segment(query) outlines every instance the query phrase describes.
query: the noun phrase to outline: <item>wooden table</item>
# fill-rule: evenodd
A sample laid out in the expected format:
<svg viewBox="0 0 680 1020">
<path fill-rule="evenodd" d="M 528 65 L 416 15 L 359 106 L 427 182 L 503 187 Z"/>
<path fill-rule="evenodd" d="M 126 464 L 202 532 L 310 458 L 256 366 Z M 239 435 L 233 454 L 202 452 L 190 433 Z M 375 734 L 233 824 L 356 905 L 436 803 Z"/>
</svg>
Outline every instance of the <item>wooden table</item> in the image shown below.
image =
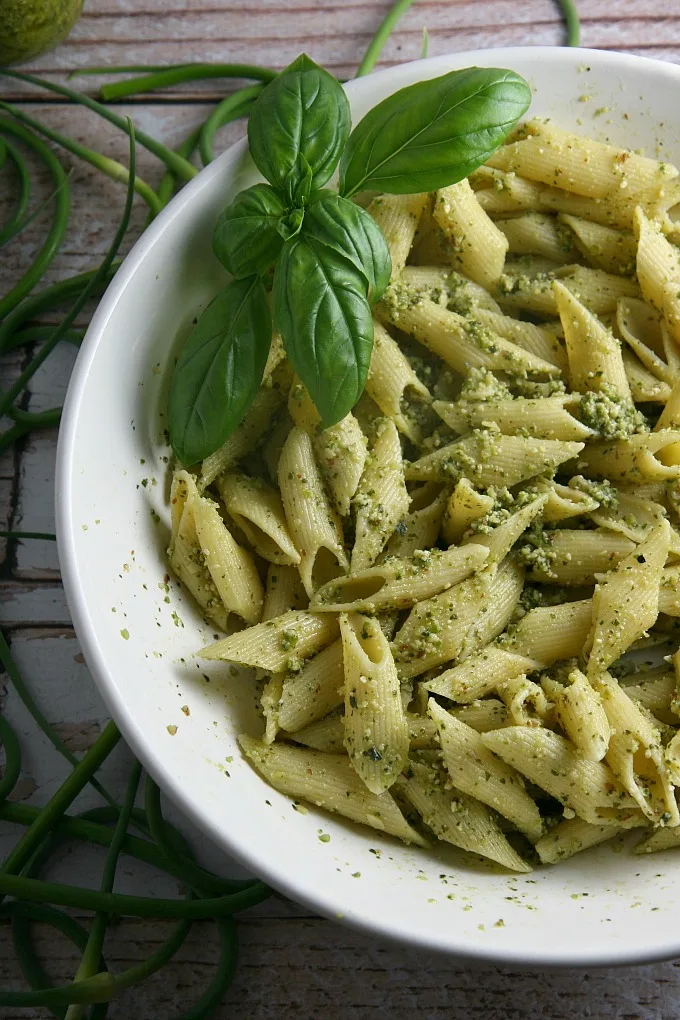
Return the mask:
<svg viewBox="0 0 680 1020">
<path fill-rule="evenodd" d="M 530 972 L 478 967 L 401 948 L 350 931 L 275 896 L 240 920 L 241 964 L 232 990 L 216 1017 L 243 1020 L 361 1020 L 378 1016 L 398 1020 L 418 1014 L 430 1020 L 483 1016 L 491 1020 L 588 1017 L 645 1020 L 677 1017 L 680 998 L 678 962 L 622 970 Z M 26 68 L 58 83 L 75 67 L 203 61 L 245 61 L 280 67 L 304 50 L 339 76 L 351 76 L 367 42 L 390 4 L 383 0 L 86 0 L 84 16 L 65 43 Z M 15 657 L 46 714 L 75 753 L 88 748 L 106 717 L 75 638 L 61 586 L 55 544 L 45 541 L 5 542 L 0 539 L 0 621 L 10 632 Z M 493 46 L 561 43 L 565 31 L 553 0 L 419 0 L 384 49 L 381 66 L 420 56 L 423 26 L 429 29 L 430 55 Z M 676 62 L 680 60 L 680 8 L 667 0 L 580 0 L 584 46 L 625 50 Z M 67 238 L 45 281 L 50 282 L 97 264 L 108 244 L 123 202 L 121 187 L 68 156 L 74 207 Z M 0 527 L 52 532 L 55 433 L 42 432 L 0 458 Z M 207 983 L 218 955 L 214 928 L 197 924 L 172 966 L 120 1000 L 108 1013 L 115 1020 L 170 1020 Z M 223 95 L 224 82 L 207 82 L 144 97 L 118 108 L 150 133 L 174 145 L 208 114 L 208 104 Z M 96 149 L 126 160 L 126 144 L 122 135 L 90 113 L 4 79 L 0 94 Z M 18 796 L 28 802 L 43 803 L 64 776 L 61 759 L 33 725 L 12 690 L 0 689 L 0 705 L 17 728 L 27 752 Z M 147 956 L 168 934 L 169 924 L 141 921 L 124 923 L 113 931 L 105 953 L 114 970 Z M 36 411 L 60 404 L 74 357 L 73 349 L 65 348 L 34 378 L 27 406 Z M 1 256 L 0 295 L 10 287 L 41 242 L 46 224 L 40 218 Z M 66 847 L 55 862 L 52 876 L 96 886 L 103 857 Z M 118 888 L 124 892 L 176 895 L 175 884 L 125 859 L 119 870 Z M 66 942 L 47 934 L 39 942 L 56 980 L 73 976 L 75 957 Z M 7 926 L 0 926 L 0 985 L 20 982 Z M 104 767 L 109 787 L 121 790 L 129 755 L 120 747 Z M 159 165 L 140 148 L 138 171 L 152 183 L 159 181 Z M 24 355 L 9 357 L 0 367 L 4 387 L 20 370 Z M 0 1010 L 3 1020 L 48 1016 L 43 1010 Z M 7 825 L 0 827 L 0 856 L 4 856 L 18 834 Z M 240 122 L 219 135 L 224 147 L 244 133 Z M 146 210 L 137 202 L 130 242 L 142 227 Z M 203 856 L 213 867 L 230 868 L 216 851 Z M 93 90 L 100 79 L 82 83 Z M 80 807 L 96 803 L 83 796 Z"/>
</svg>

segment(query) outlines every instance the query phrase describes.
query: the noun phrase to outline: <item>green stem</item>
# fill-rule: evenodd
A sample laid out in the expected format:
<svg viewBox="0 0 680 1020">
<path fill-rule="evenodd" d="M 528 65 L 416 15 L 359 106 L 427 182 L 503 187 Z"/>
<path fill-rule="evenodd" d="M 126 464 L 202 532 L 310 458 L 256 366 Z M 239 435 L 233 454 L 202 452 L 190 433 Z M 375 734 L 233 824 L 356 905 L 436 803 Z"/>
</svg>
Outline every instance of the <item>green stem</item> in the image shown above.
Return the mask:
<svg viewBox="0 0 680 1020">
<path fill-rule="evenodd" d="M 32 429 L 37 428 L 55 427 L 60 423 L 61 415 L 63 411 L 62 407 L 51 408 L 41 412 L 28 412 L 16 407 L 12 407 L 8 409 L 8 414 L 10 418 L 19 424 L 27 426 Z"/>
<path fill-rule="evenodd" d="M 54 825 L 62 816 L 118 742 L 121 735 L 113 722 L 109 722 L 97 740 L 87 752 L 15 846 L 0 869 L 0 873 L 3 881 L 9 881 L 21 870 L 48 834 Z M 0 898 L 7 893 L 0 890 Z M 42 902 L 53 902 L 51 899 Z M 22 879 L 29 882 L 34 880 Z"/>
<path fill-rule="evenodd" d="M 0 354 L 13 346 L 10 342 L 14 334 L 23 324 L 36 318 L 45 311 L 65 303 L 78 294 L 97 276 L 97 281 L 91 292 L 91 297 L 99 296 L 110 282 L 121 264 L 114 262 L 103 276 L 98 277 L 99 270 L 90 270 L 53 284 L 37 294 L 29 295 L 0 325 Z M 69 330 L 65 329 L 62 333 L 62 340 L 67 337 Z"/>
<path fill-rule="evenodd" d="M 50 128 L 26 114 L 13 105 L 0 101 L 0 108 L 10 113 L 15 119 L 47 137 L 75 155 L 89 163 L 115 181 L 127 184 L 129 173 L 128 169 L 119 162 L 91 149 L 72 139 Z M 143 179 L 133 176 L 135 189 L 154 213 L 160 211 L 155 192 Z"/>
<path fill-rule="evenodd" d="M 141 765 L 136 760 L 132 767 L 126 793 L 118 820 L 115 827 L 104 866 L 99 892 L 110 893 L 113 888 L 118 861 L 122 849 L 134 804 L 141 776 Z M 94 917 L 86 947 L 74 979 L 76 983 L 95 975 L 101 969 L 103 945 L 110 918 L 108 913 L 99 911 Z M 72 1004 L 67 1011 L 65 1020 L 82 1020 L 85 1014 L 80 1004 Z"/>
<path fill-rule="evenodd" d="M 38 989 L 25 992 L 16 992 L 0 989 L 0 1005 L 15 1008 L 21 1008 L 45 1006 L 49 1008 L 74 1003 L 93 1003 L 109 1001 L 116 990 L 113 976 L 104 972 L 77 984 L 71 983 L 55 988 Z"/>
<path fill-rule="evenodd" d="M 160 204 L 163 208 L 168 202 L 173 194 L 177 179 L 174 173 L 169 169 L 165 172 L 157 191 L 157 196 Z M 176 152 L 184 158 L 188 159 L 192 156 L 198 142 L 201 128 L 199 127 L 190 133 L 190 134 L 177 148 Z"/>
<path fill-rule="evenodd" d="M 372 71 L 389 37 L 398 22 L 413 4 L 414 0 L 397 0 L 385 17 L 369 44 L 362 60 L 356 73 L 356 78 L 365 75 Z"/>
<path fill-rule="evenodd" d="M 134 129 L 130 121 L 130 167 L 127 184 L 126 200 L 122 216 L 114 238 L 104 259 L 96 272 L 83 289 L 60 324 L 53 332 L 49 339 L 31 360 L 29 364 L 10 387 L 0 397 L 0 416 L 5 413 L 24 388 L 30 379 L 54 348 L 64 334 L 71 326 L 93 292 L 101 281 L 107 276 L 123 239 L 129 223 L 134 195 L 136 157 Z M 158 202 L 153 192 L 154 203 Z"/>
<path fill-rule="evenodd" d="M 178 852 L 173 842 L 171 833 L 166 824 L 161 811 L 160 790 L 151 777 L 147 777 L 145 788 L 145 810 L 151 836 L 164 855 L 169 865 L 173 867 L 176 874 L 181 875 L 186 883 L 200 895 L 213 894 L 221 895 L 240 891 L 252 886 L 252 881 L 237 881 L 221 878 L 207 871 Z"/>
<path fill-rule="evenodd" d="M 33 326 L 18 330 L 10 337 L 5 349 L 5 351 L 36 342 L 43 342 L 51 333 L 53 327 L 45 325 Z M 62 337 L 62 341 L 69 343 L 75 346 L 79 346 L 84 338 L 85 332 L 83 329 L 73 329 L 66 332 Z"/>
<path fill-rule="evenodd" d="M 46 990 L 52 987 L 51 981 L 40 961 L 31 936 L 31 922 L 38 922 L 56 929 L 73 942 L 82 954 L 87 943 L 88 935 L 87 931 L 81 924 L 64 913 L 48 906 L 14 901 L 2 907 L 2 914 L 11 919 L 14 950 L 25 979 L 33 990 Z M 64 1007 L 49 1005 L 52 1015 L 61 1020 L 66 1016 Z"/>
<path fill-rule="evenodd" d="M 0 809 L 14 788 L 20 776 L 22 758 L 20 745 L 15 733 L 9 722 L 4 717 L 0 715 L 0 742 L 4 748 L 5 756 L 4 774 L 0 780 Z"/>
<path fill-rule="evenodd" d="M 104 893 L 79 887 L 39 880 L 15 874 L 14 859 L 19 849 L 19 844 L 12 853 L 12 871 L 0 870 L 0 897 L 10 896 L 35 902 L 54 904 L 79 909 L 102 911 L 118 915 L 166 919 L 200 920 L 228 916 L 261 902 L 272 893 L 264 883 L 257 881 L 247 889 L 220 897 L 184 901 L 175 899 L 149 898 L 122 894 Z M 43 833 L 53 824 L 49 821 L 44 825 Z M 51 808 L 51 803 L 45 807 L 45 813 Z M 29 829 L 23 839 L 33 830 Z"/>
<path fill-rule="evenodd" d="M 276 77 L 278 72 L 272 69 L 246 64 L 205 64 L 199 63 L 172 67 L 138 77 L 102 86 L 100 93 L 102 99 L 107 102 L 164 88 L 192 81 L 220 78 L 238 78 L 253 79 L 268 83 Z"/>
<path fill-rule="evenodd" d="M 61 839 L 75 839 L 106 847 L 110 846 L 113 830 L 104 824 L 100 824 L 87 818 L 64 815 L 56 824 L 54 832 Z M 180 881 L 184 881 L 183 865 L 177 868 L 151 841 L 127 834 L 124 839 L 122 852 L 141 861 L 168 873 Z M 31 825 L 39 816 L 42 809 L 30 805 L 6 802 L 0 805 L 0 818 L 5 821 L 26 826 Z M 111 811 L 114 821 L 118 813 L 106 807 L 105 812 Z"/>
<path fill-rule="evenodd" d="M 246 114 L 263 90 L 264 85 L 257 85 L 241 89 L 225 98 L 214 108 L 201 129 L 199 146 L 203 164 L 206 165 L 214 159 L 213 142 L 215 134 L 220 127 Z"/>
<path fill-rule="evenodd" d="M 65 97 L 78 104 L 86 107 L 105 119 L 129 135 L 133 126 L 129 117 L 120 116 L 102 104 L 84 94 L 64 86 L 49 82 L 38 77 L 5 68 L 0 72 L 7 76 L 23 81 Z M 189 181 L 196 175 L 197 171 L 193 165 L 163 144 L 144 132 L 134 128 L 136 141 L 162 161 L 182 180 Z"/>
<path fill-rule="evenodd" d="M 0 662 L 7 673 L 14 689 L 22 702 L 38 726 L 60 754 L 74 767 L 80 764 L 79 760 L 64 743 L 48 722 L 26 685 L 17 666 L 11 654 L 9 646 L 2 631 L 0 631 Z M 89 782 L 108 802 L 112 807 L 118 810 L 118 806 L 115 800 L 93 776 Z M 4 804 L 5 809 L 9 806 Z"/>
<path fill-rule="evenodd" d="M 56 541 L 56 534 L 38 532 L 6 530 L 0 530 L 0 537 L 4 538 L 21 540 L 26 539 L 36 539 Z"/>
<path fill-rule="evenodd" d="M 238 960 L 238 948 L 237 927 L 232 918 L 223 918 L 216 921 L 220 939 L 220 952 L 215 975 L 209 986 L 201 997 L 193 1006 L 183 1012 L 179 1020 L 205 1020 L 212 1016 L 232 982 L 236 971 Z"/>
<path fill-rule="evenodd" d="M 566 25 L 567 33 L 566 45 L 569 47 L 576 47 L 580 46 L 580 20 L 577 8 L 574 0 L 557 0 L 562 12 L 563 17 Z"/>
<path fill-rule="evenodd" d="M 70 198 L 66 174 L 59 161 L 47 146 L 30 132 L 25 130 L 16 130 L 17 126 L 2 118 L 0 122 L 0 129 L 3 133 L 9 131 L 29 145 L 49 170 L 55 187 L 54 196 L 55 209 L 52 224 L 43 245 L 29 268 L 11 290 L 0 301 L 0 320 L 5 318 L 37 284 L 54 258 L 65 234 L 69 218 Z M 0 107 L 7 107 L 0 101 Z"/>
<path fill-rule="evenodd" d="M 10 240 L 20 228 L 30 201 L 31 187 L 31 180 L 26 161 L 19 149 L 6 139 L 1 139 L 7 155 L 13 160 L 19 180 L 19 192 L 13 213 L 7 220 L 0 231 L 0 247 Z"/>
</svg>

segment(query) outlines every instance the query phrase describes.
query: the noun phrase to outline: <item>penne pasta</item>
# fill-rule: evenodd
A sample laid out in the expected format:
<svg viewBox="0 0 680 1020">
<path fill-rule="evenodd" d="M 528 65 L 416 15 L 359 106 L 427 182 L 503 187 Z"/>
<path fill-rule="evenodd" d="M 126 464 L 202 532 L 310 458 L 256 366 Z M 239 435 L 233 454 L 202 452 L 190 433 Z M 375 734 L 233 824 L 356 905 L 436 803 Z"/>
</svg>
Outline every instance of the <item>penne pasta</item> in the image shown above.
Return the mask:
<svg viewBox="0 0 680 1020">
<path fill-rule="evenodd" d="M 443 234 L 452 265 L 472 280 L 487 288 L 491 287 L 499 278 L 503 269 L 508 242 L 504 234 L 493 222 L 478 202 L 467 178 L 459 182 L 436 192 L 433 213 L 433 217 Z"/>
<path fill-rule="evenodd" d="M 543 789 L 562 804 L 567 811 L 594 825 L 607 824 L 628 828 L 639 823 L 640 813 L 631 797 L 617 782 L 613 774 L 605 764 L 591 760 L 578 750 L 565 738 L 545 728 L 511 726 L 483 734 L 481 738 L 485 746 L 537 786 Z"/>
<path fill-rule="evenodd" d="M 409 748 L 408 725 L 401 701 L 399 680 L 388 642 L 374 618 L 360 613 L 341 614 L 340 619 L 344 677 L 344 745 L 355 770 L 372 793 L 379 794 L 391 787 L 406 764 Z"/>
<path fill-rule="evenodd" d="M 409 500 L 404 477 L 404 469 L 398 432 L 390 418 L 377 422 L 374 440 L 353 503 L 355 511 L 355 538 L 351 556 L 351 571 L 356 572 L 372 565 L 380 554 L 386 542 L 408 510 Z"/>
<path fill-rule="evenodd" d="M 371 793 L 353 770 L 347 759 L 340 755 L 328 754 L 278 743 L 267 745 L 246 735 L 240 735 L 239 741 L 245 755 L 257 771 L 261 773 L 275 789 L 292 797 L 299 798 L 326 810 L 338 813 L 352 820 L 421 847 L 426 846 L 426 842 L 406 821 L 389 792 L 378 795 Z"/>
<path fill-rule="evenodd" d="M 398 793 L 410 803 L 437 837 L 457 847 L 490 859 L 510 870 L 527 873 L 532 870 L 514 850 L 503 833 L 493 813 L 477 800 L 460 792 L 447 790 L 435 770 L 412 760 L 404 777 L 399 778 L 396 785 Z"/>
<path fill-rule="evenodd" d="M 230 517 L 243 532 L 255 551 L 270 562 L 283 565 L 299 564 L 300 558 L 288 530 L 281 500 L 279 493 L 259 479 L 249 477 L 239 472 L 231 471 L 218 476 L 216 484 L 221 499 Z"/>
<path fill-rule="evenodd" d="M 199 654 L 205 659 L 229 661 L 261 668 L 271 673 L 282 672 L 289 668 L 292 660 L 296 663 L 320 650 L 337 636 L 339 627 L 337 619 L 327 615 L 291 610 L 278 617 L 238 632 L 202 649 Z"/>
<path fill-rule="evenodd" d="M 434 699 L 429 699 L 428 711 L 436 726 L 442 751 L 443 761 L 455 788 L 475 798 L 495 810 L 510 821 L 534 843 L 542 836 L 543 826 L 537 806 L 526 791 L 523 780 L 518 773 L 487 749 L 482 736 L 471 727 L 452 716 L 439 706 Z"/>
<path fill-rule="evenodd" d="M 300 555 L 300 574 L 307 594 L 311 597 L 316 587 L 333 577 L 346 572 L 349 566 L 343 546 L 343 537 L 338 517 L 330 505 L 314 455 L 311 440 L 307 433 L 298 428 L 293 427 L 283 448 L 278 467 L 279 485 L 288 528 Z"/>
<path fill-rule="evenodd" d="M 435 549 L 415 553 L 408 559 L 390 558 L 382 564 L 349 574 L 318 589 L 311 601 L 310 608 L 316 612 L 338 612 L 357 611 L 374 613 L 392 609 L 404 609 L 452 587 L 483 566 L 488 558 L 488 550 L 480 545 L 470 545 L 442 551 Z"/>
</svg>

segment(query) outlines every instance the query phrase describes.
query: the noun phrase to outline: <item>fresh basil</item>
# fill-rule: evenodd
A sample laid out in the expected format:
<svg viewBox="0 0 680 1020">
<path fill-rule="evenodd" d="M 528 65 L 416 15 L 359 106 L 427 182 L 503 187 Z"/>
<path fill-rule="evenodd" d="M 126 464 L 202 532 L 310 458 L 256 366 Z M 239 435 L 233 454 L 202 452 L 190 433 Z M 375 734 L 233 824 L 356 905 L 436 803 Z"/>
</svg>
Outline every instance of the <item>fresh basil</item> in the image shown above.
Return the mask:
<svg viewBox="0 0 680 1020">
<path fill-rule="evenodd" d="M 373 322 L 367 296 L 366 277 L 349 261 L 332 248 L 320 243 L 314 238 L 301 235 L 285 244 L 276 267 L 273 292 L 274 322 L 281 335 L 288 356 L 321 416 L 324 428 L 334 424 L 347 415 L 362 392 L 368 371 L 373 343 Z"/>
<path fill-rule="evenodd" d="M 359 190 L 373 189 L 395 194 L 431 191 L 459 181 L 484 162 L 501 143 L 529 105 L 531 93 L 526 81 L 510 70 L 470 68 L 404 88 L 374 108 L 350 134 L 350 108 L 340 83 L 303 54 L 262 91 L 249 117 L 248 136 L 252 159 L 269 182 L 242 191 L 217 219 L 213 239 L 214 253 L 235 278 L 203 313 L 183 349 L 172 380 L 168 410 L 171 443 L 179 459 L 189 465 L 215 451 L 236 427 L 255 395 L 263 373 L 272 334 L 267 290 L 272 279 L 274 318 L 288 356 L 327 427 L 349 413 L 364 388 L 372 351 L 373 327 L 370 303 L 380 300 L 389 282 L 392 268 L 388 244 L 371 216 L 348 198 Z M 340 162 L 340 194 L 323 188 Z"/>
<path fill-rule="evenodd" d="M 351 123 L 349 105 L 343 89 L 337 80 L 303 54 L 264 89 L 253 106 L 248 125 L 248 138 L 251 155 L 258 169 L 292 206 L 303 204 L 313 189 L 319 188 L 328 181 L 335 169 L 348 136 Z"/>
<path fill-rule="evenodd" d="M 218 259 L 236 279 L 265 272 L 275 261 L 283 244 L 278 222 L 286 215 L 286 208 L 274 190 L 268 185 L 259 184 L 239 193 L 233 202 L 220 212 L 213 233 L 213 249 Z"/>
<path fill-rule="evenodd" d="M 306 211 L 302 230 L 305 238 L 312 238 L 348 259 L 366 279 L 369 287 L 369 300 L 378 301 L 389 283 L 391 272 L 391 258 L 386 241 L 374 219 L 361 207 L 329 190 L 323 189 L 316 193 Z"/>
<path fill-rule="evenodd" d="M 234 280 L 221 290 L 200 316 L 181 352 L 172 377 L 168 405 L 168 415 L 170 442 L 177 457 L 183 464 L 190 465 L 204 458 L 221 446 L 239 423 L 254 397 L 261 382 L 270 346 L 272 330 L 268 299 L 263 283 L 257 275 L 241 280 Z"/>
<path fill-rule="evenodd" d="M 352 132 L 342 156 L 339 192 L 347 197 L 365 189 L 401 194 L 432 191 L 460 181 L 489 158 L 530 105 L 531 91 L 526 81 L 514 72 L 502 69 L 470 68 L 449 73 L 432 80 L 420 82 L 400 90 L 373 108 Z"/>
</svg>

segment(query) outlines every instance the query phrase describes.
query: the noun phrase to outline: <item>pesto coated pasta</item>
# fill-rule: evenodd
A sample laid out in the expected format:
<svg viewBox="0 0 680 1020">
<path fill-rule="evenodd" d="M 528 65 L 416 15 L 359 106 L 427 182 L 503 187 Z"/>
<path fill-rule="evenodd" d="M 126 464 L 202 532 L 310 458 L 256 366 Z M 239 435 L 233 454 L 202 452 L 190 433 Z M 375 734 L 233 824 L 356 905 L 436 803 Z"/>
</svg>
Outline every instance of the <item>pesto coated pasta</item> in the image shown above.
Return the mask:
<svg viewBox="0 0 680 1020">
<path fill-rule="evenodd" d="M 390 285 L 375 309 L 374 347 L 366 388 L 351 414 L 327 430 L 279 344 L 254 404 L 230 440 L 192 472 L 177 466 L 172 487 L 170 565 L 220 635 L 198 656 L 255 668 L 261 686 L 262 730 L 241 739 L 244 755 L 275 789 L 424 848 L 449 844 L 516 872 L 555 863 L 634 828 L 645 830 L 639 853 L 680 845 L 676 783 L 680 786 L 680 253 L 669 216 L 656 217 L 664 182 L 678 176 L 675 168 L 534 120 L 524 125 L 470 178 L 429 195 L 374 195 L 367 208 L 386 236 L 393 263 Z M 649 647 L 658 658 L 655 669 L 639 655 Z"/>
</svg>

